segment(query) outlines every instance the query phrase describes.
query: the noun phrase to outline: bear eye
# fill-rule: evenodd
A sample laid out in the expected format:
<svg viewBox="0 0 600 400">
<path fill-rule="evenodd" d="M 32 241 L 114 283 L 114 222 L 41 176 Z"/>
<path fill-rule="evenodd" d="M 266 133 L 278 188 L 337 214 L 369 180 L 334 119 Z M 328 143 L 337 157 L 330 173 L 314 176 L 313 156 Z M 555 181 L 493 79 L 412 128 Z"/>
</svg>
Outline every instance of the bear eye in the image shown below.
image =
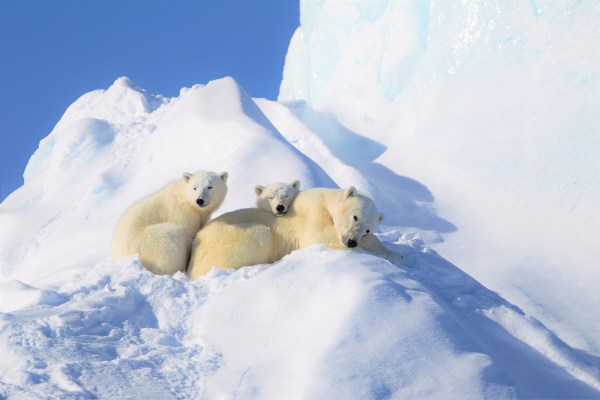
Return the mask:
<svg viewBox="0 0 600 400">
<path fill-rule="evenodd" d="M 193 187 L 193 190 L 197 190 L 199 188 L 197 187 Z"/>
<path fill-rule="evenodd" d="M 207 189 L 209 189 L 209 190 L 213 188 L 212 186 L 208 186 Z"/>
<path fill-rule="evenodd" d="M 354 216 L 353 217 L 354 221 L 358 221 L 358 217 L 356 215 Z"/>
<path fill-rule="evenodd" d="M 367 228 L 366 233 L 369 234 L 370 232 L 369 228 L 368 230 Z"/>
</svg>

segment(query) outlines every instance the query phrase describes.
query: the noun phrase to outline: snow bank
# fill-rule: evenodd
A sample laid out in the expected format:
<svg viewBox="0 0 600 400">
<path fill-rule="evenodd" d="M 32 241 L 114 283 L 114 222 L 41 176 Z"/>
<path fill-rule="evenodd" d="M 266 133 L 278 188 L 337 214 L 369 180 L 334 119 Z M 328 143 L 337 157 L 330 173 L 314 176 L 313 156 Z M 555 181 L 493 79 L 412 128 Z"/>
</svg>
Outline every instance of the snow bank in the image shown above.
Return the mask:
<svg viewBox="0 0 600 400">
<path fill-rule="evenodd" d="M 252 100 L 230 77 L 185 90 L 180 97 L 163 102 L 159 108 L 146 108 L 153 98 L 131 85 L 124 85 L 128 80 L 120 77 L 107 91 L 96 91 L 83 96 L 71 106 L 53 131 L 40 146 L 28 164 L 29 177 L 24 186 L 3 202 L 0 223 L 15 232 L 2 240 L 0 276 L 30 283 L 56 273 L 57 267 L 48 272 L 47 265 L 59 264 L 61 269 L 78 268 L 85 256 L 100 260 L 107 256 L 114 223 L 123 210 L 137 199 L 160 188 L 168 181 L 179 178 L 182 172 L 203 169 L 230 172 L 229 194 L 220 212 L 255 205 L 254 184 L 300 179 L 304 187 L 335 185 L 320 167 L 288 143 L 269 122 Z M 72 261 L 66 265 L 64 254 L 75 238 L 86 243 L 84 249 L 73 252 Z"/>
<path fill-rule="evenodd" d="M 600 141 L 599 132 L 600 85 L 598 44 L 600 8 L 596 2 L 394 1 L 301 1 L 301 23 L 289 46 L 279 98 L 296 111 L 298 102 L 306 102 L 316 112 L 296 114 L 321 136 L 328 135 L 327 121 L 336 120 L 341 129 L 385 148 L 381 155 L 366 149 L 370 163 L 416 180 L 431 193 L 426 200 L 449 225 L 435 221 L 423 226 L 421 216 L 401 223 L 443 235 L 436 247 L 444 256 L 557 330 L 575 346 L 600 356 L 600 323 L 596 315 L 600 305 L 598 290 L 600 249 L 596 244 L 600 238 Z M 358 167 L 354 153 L 338 146 L 340 158 Z"/>
<path fill-rule="evenodd" d="M 510 382 L 485 354 L 464 349 L 457 353 L 455 340 L 463 342 L 465 332 L 457 325 L 445 320 L 446 315 L 422 286 L 407 273 L 380 259 L 365 255 L 311 248 L 296 253 L 250 280 L 231 284 L 207 301 L 200 314 L 199 325 L 209 328 L 202 338 L 220 348 L 228 367 L 220 369 L 208 383 L 206 395 L 211 398 L 388 398 L 422 398 L 431 395 L 444 398 L 487 397 L 512 397 Z M 493 379 L 484 379 L 483 373 L 497 376 Z"/>
<path fill-rule="evenodd" d="M 173 277 L 153 275 L 142 267 L 136 257 L 126 258 L 114 265 L 99 263 L 58 288 L 62 301 L 52 304 L 40 300 L 10 313 L 0 313 L 0 342 L 5 356 L 0 363 L 0 394 L 7 397 L 52 398 L 107 397 L 214 398 L 331 398 L 431 398 L 596 397 L 600 388 L 599 371 L 534 320 L 428 250 L 416 239 L 401 248 L 418 260 L 413 270 L 403 270 L 381 259 L 352 251 L 335 251 L 316 246 L 299 251 L 274 264 L 214 272 L 193 282 L 180 272 Z"/>
<path fill-rule="evenodd" d="M 452 225 L 436 215 L 431 194 L 419 182 L 397 175 L 369 158 L 357 160 L 341 157 L 358 144 L 373 154 L 386 150 L 372 140 L 358 135 L 347 137 L 336 119 L 322 119 L 309 106 L 289 106 L 250 98 L 230 77 L 183 90 L 178 98 L 166 99 L 150 95 L 121 78 L 110 89 L 85 95 L 72 106 L 32 158 L 28 182 L 0 204 L 0 398 L 160 398 L 189 399 L 212 397 L 255 399 L 273 396 L 296 398 L 499 398 L 532 397 L 594 398 L 600 396 L 600 376 L 596 357 L 569 346 L 553 331 L 436 254 L 428 245 Z M 378 234 L 388 247 L 405 255 L 401 266 L 359 251 L 334 251 L 316 245 L 293 253 L 274 264 L 218 271 L 193 281 L 180 272 L 174 276 L 153 276 L 134 255 L 111 264 L 109 245 L 116 218 L 134 201 L 178 177 L 183 170 L 228 170 L 229 194 L 220 212 L 255 204 L 254 184 L 301 179 L 303 187 L 356 184 L 373 196 L 390 219 Z"/>
</svg>

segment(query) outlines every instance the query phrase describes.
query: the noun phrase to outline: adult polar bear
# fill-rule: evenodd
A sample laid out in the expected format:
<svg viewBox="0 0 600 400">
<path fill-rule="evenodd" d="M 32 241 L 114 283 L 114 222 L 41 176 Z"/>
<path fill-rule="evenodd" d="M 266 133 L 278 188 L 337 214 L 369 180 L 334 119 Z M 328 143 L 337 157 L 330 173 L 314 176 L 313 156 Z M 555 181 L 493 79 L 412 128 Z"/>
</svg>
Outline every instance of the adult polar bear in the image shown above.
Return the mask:
<svg viewBox="0 0 600 400">
<path fill-rule="evenodd" d="M 222 203 L 227 192 L 226 182 L 228 177 L 226 171 L 219 174 L 209 171 L 199 171 L 193 174 L 183 173 L 182 178 L 168 184 L 158 191 L 140 200 L 125 211 L 118 221 L 113 235 L 112 252 L 114 261 L 123 256 L 139 253 L 142 264 L 149 270 L 157 274 L 172 274 L 178 271 L 185 271 L 189 261 L 189 256 L 194 235 L 207 223 L 211 215 Z"/>
<path fill-rule="evenodd" d="M 335 249 L 344 249 L 357 247 L 386 256 L 395 254 L 384 247 L 372 233 L 374 228 L 383 221 L 383 214 L 378 213 L 372 199 L 358 193 L 354 186 L 344 190 L 319 188 L 306 190 L 299 193 L 293 202 L 290 210 L 285 217 L 278 217 L 272 213 L 259 208 L 243 209 L 224 214 L 213 220 L 197 233 L 192 246 L 192 252 L 188 272 L 191 278 L 196 278 L 209 272 L 213 267 L 228 268 L 236 268 L 263 263 L 271 263 L 298 249 L 319 243 Z"/>
</svg>

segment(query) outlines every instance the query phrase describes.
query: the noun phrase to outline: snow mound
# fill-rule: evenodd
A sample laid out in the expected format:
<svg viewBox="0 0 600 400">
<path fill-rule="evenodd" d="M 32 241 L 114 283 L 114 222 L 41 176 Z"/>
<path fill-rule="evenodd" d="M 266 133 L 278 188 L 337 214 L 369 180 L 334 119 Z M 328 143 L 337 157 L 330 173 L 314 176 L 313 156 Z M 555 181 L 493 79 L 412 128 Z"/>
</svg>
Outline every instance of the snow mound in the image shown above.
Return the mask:
<svg viewBox="0 0 600 400">
<path fill-rule="evenodd" d="M 138 88 L 126 77 L 120 77 L 108 89 L 93 91 L 82 96 L 69 107 L 50 135 L 41 141 L 38 149 L 31 158 L 25 170 L 24 175 L 25 183 L 34 177 L 39 168 L 51 154 L 56 142 L 56 137 L 61 132 L 69 129 L 72 124 L 79 123 L 87 118 L 91 118 L 100 122 L 107 121 L 114 125 L 131 124 L 135 121 L 142 121 L 151 113 L 162 105 L 168 103 L 169 99 L 149 94 L 142 89 Z M 84 126 L 75 131 L 85 132 Z"/>
<path fill-rule="evenodd" d="M 192 282 L 180 272 L 173 277 L 152 275 L 133 256 L 113 265 L 100 263 L 58 288 L 62 301 L 52 305 L 42 300 L 10 313 L 0 314 L 1 342 L 6 356 L 0 364 L 3 375 L 0 394 L 8 397 L 26 395 L 35 398 L 124 397 L 197 398 L 260 398 L 283 397 L 306 398 L 431 398 L 596 397 L 600 388 L 599 372 L 540 324 L 435 255 L 415 251 L 420 262 L 409 272 L 376 257 L 351 251 L 339 252 L 315 246 L 294 253 L 275 264 L 219 271 Z"/>
<path fill-rule="evenodd" d="M 317 398 L 430 398 L 599 397 L 600 381 L 597 358 L 571 347 L 543 324 L 439 256 L 431 248 L 448 223 L 435 215 L 431 193 L 416 181 L 396 175 L 366 157 L 355 162 L 346 152 L 361 143 L 372 155 L 384 149 L 366 137 L 350 136 L 351 146 L 343 142 L 342 128 L 335 119 L 311 118 L 319 112 L 298 104 L 280 104 L 250 98 L 230 77 L 182 90 L 179 97 L 166 100 L 147 94 L 121 78 L 109 90 L 93 92 L 80 98 L 41 145 L 54 141 L 46 156 L 34 155 L 30 164 L 40 163 L 25 185 L 0 204 L 0 353 L 0 398 L 155 398 L 192 399 L 202 397 L 258 399 L 268 397 Z M 387 246 L 405 256 L 399 265 L 360 251 L 335 251 L 317 245 L 292 253 L 275 264 L 216 271 L 192 282 L 186 275 L 156 276 L 144 269 L 136 255 L 110 263 L 110 240 L 115 221 L 130 204 L 188 170 L 228 170 L 230 191 L 220 212 L 255 205 L 254 184 L 301 179 L 303 188 L 355 184 L 373 196 L 391 221 L 377 233 Z M 329 126 L 331 133 L 315 132 Z M 408 217 L 405 210 L 419 210 Z"/>
<path fill-rule="evenodd" d="M 381 183 L 382 170 L 389 176 L 407 176 L 425 186 L 431 197 L 424 202 L 450 225 L 432 218 L 424 225 L 425 210 L 401 204 L 408 215 L 420 214 L 403 224 L 443 234 L 435 248 L 454 263 L 552 327 L 576 347 L 600 356 L 600 320 L 596 315 L 600 305 L 598 264 L 600 231 L 600 113 L 600 41 L 600 8 L 596 2 L 564 1 L 557 2 L 519 1 L 344 1 L 312 0 L 301 2 L 301 24 L 290 42 L 278 99 L 289 105 L 304 102 L 315 112 L 298 114 L 320 137 L 332 137 L 327 122 L 334 120 L 347 131 L 343 139 L 362 137 L 384 147 L 382 154 L 373 153 L 374 146 L 336 146 L 341 160 L 355 159 L 356 148 L 373 158 L 370 165 L 380 169 L 358 168 L 373 183 L 390 190 L 388 178 Z"/>
</svg>

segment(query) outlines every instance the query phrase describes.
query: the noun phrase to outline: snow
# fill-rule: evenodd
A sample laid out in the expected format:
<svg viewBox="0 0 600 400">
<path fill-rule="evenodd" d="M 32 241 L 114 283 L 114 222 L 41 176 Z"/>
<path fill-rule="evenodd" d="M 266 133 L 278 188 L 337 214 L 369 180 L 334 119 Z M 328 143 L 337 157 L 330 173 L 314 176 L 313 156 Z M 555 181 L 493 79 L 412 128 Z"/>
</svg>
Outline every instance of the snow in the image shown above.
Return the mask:
<svg viewBox="0 0 600 400">
<path fill-rule="evenodd" d="M 151 94 L 120 77 L 111 87 L 85 94 L 71 106 L 32 156 L 25 172 L 26 182 L 0 205 L 0 398 L 146 398 L 183 399 L 206 398 L 251 399 L 275 398 L 599 398 L 600 394 L 596 267 L 583 261 L 594 257 L 594 196 L 598 193 L 589 174 L 595 148 L 591 133 L 599 121 L 590 113 L 595 104 L 593 64 L 585 57 L 572 66 L 584 83 L 576 90 L 553 75 L 526 85 L 530 108 L 521 109 L 523 101 L 511 85 L 535 77 L 534 60 L 566 43 L 531 26 L 558 24 L 567 40 L 575 40 L 566 27 L 576 18 L 578 33 L 592 28 L 584 12 L 598 12 L 588 4 L 546 5 L 534 12 L 515 1 L 498 10 L 487 3 L 415 2 L 351 2 L 341 10 L 339 3 L 302 2 L 302 27 L 292 38 L 281 95 L 286 101 L 254 100 L 230 77 L 183 89 L 174 99 Z M 116 220 L 131 203 L 182 174 L 200 169 L 229 172 L 228 196 L 218 213 L 255 205 L 254 185 L 300 179 L 302 188 L 355 186 L 373 198 L 387 219 L 377 235 L 391 249 L 405 256 L 397 265 L 359 250 L 335 251 L 318 245 L 296 251 L 274 264 L 215 271 L 194 281 L 183 274 L 156 276 L 145 269 L 136 255 L 110 262 L 110 240 Z M 500 36 L 484 35 L 485 27 L 507 34 L 512 26 L 518 22 L 523 34 L 506 69 L 492 70 L 491 76 L 472 75 L 476 61 L 490 68 L 499 60 L 492 51 L 489 62 L 475 46 L 498 42 Z M 561 188 L 574 174 L 582 177 L 566 191 L 554 191 L 542 171 L 552 157 L 561 173 L 553 176 Z M 530 134 L 525 161 L 515 152 L 523 125 Z M 548 127 L 569 127 L 580 136 L 561 137 Z M 366 46 L 380 41 L 401 42 L 399 46 Z M 570 95 L 569 103 L 556 93 L 559 86 Z M 492 96 L 472 101 L 480 89 Z M 564 58 L 552 58 L 561 74 Z M 558 147 L 570 152 L 555 159 Z M 495 78 L 507 84 L 499 93 Z M 567 219 L 580 216 L 569 229 Z"/>
<path fill-rule="evenodd" d="M 370 256 L 326 251 L 310 248 L 282 261 L 277 268 L 270 268 L 248 282 L 232 284 L 207 302 L 201 320 L 203 325 L 223 327 L 226 333 L 209 331 L 203 336 L 219 348 L 228 349 L 222 355 L 228 362 L 228 368 L 218 372 L 208 385 L 207 396 L 211 398 L 226 397 L 234 389 L 237 398 L 281 398 L 291 393 L 300 398 L 381 398 L 391 394 L 402 397 L 419 397 L 429 392 L 441 397 L 462 397 L 479 393 L 483 398 L 490 393 L 511 395 L 511 386 L 481 379 L 482 370 L 492 365 L 488 356 L 472 353 L 455 354 L 453 336 L 461 330 L 456 326 L 443 326 L 444 313 L 424 288 L 407 273 L 384 261 Z M 409 323 L 400 324 L 392 315 L 402 315 Z M 258 290 L 262 291 L 261 297 L 251 296 Z M 316 371 L 330 371 L 323 374 Z"/>
<path fill-rule="evenodd" d="M 551 327 L 573 346 L 600 356 L 599 290 L 600 228 L 600 123 L 600 41 L 600 7 L 597 2 L 449 1 L 381 1 L 365 2 L 306 1 L 301 3 L 301 26 L 294 35 L 286 59 L 279 100 L 294 109 L 304 103 L 297 116 L 321 136 L 329 135 L 328 123 L 334 119 L 342 129 L 384 147 L 382 154 L 370 154 L 370 164 L 416 181 L 427 189 L 426 205 L 448 224 L 431 223 L 424 226 L 422 217 L 400 223 L 440 234 L 443 240 L 427 241 L 450 261 Z"/>
</svg>

